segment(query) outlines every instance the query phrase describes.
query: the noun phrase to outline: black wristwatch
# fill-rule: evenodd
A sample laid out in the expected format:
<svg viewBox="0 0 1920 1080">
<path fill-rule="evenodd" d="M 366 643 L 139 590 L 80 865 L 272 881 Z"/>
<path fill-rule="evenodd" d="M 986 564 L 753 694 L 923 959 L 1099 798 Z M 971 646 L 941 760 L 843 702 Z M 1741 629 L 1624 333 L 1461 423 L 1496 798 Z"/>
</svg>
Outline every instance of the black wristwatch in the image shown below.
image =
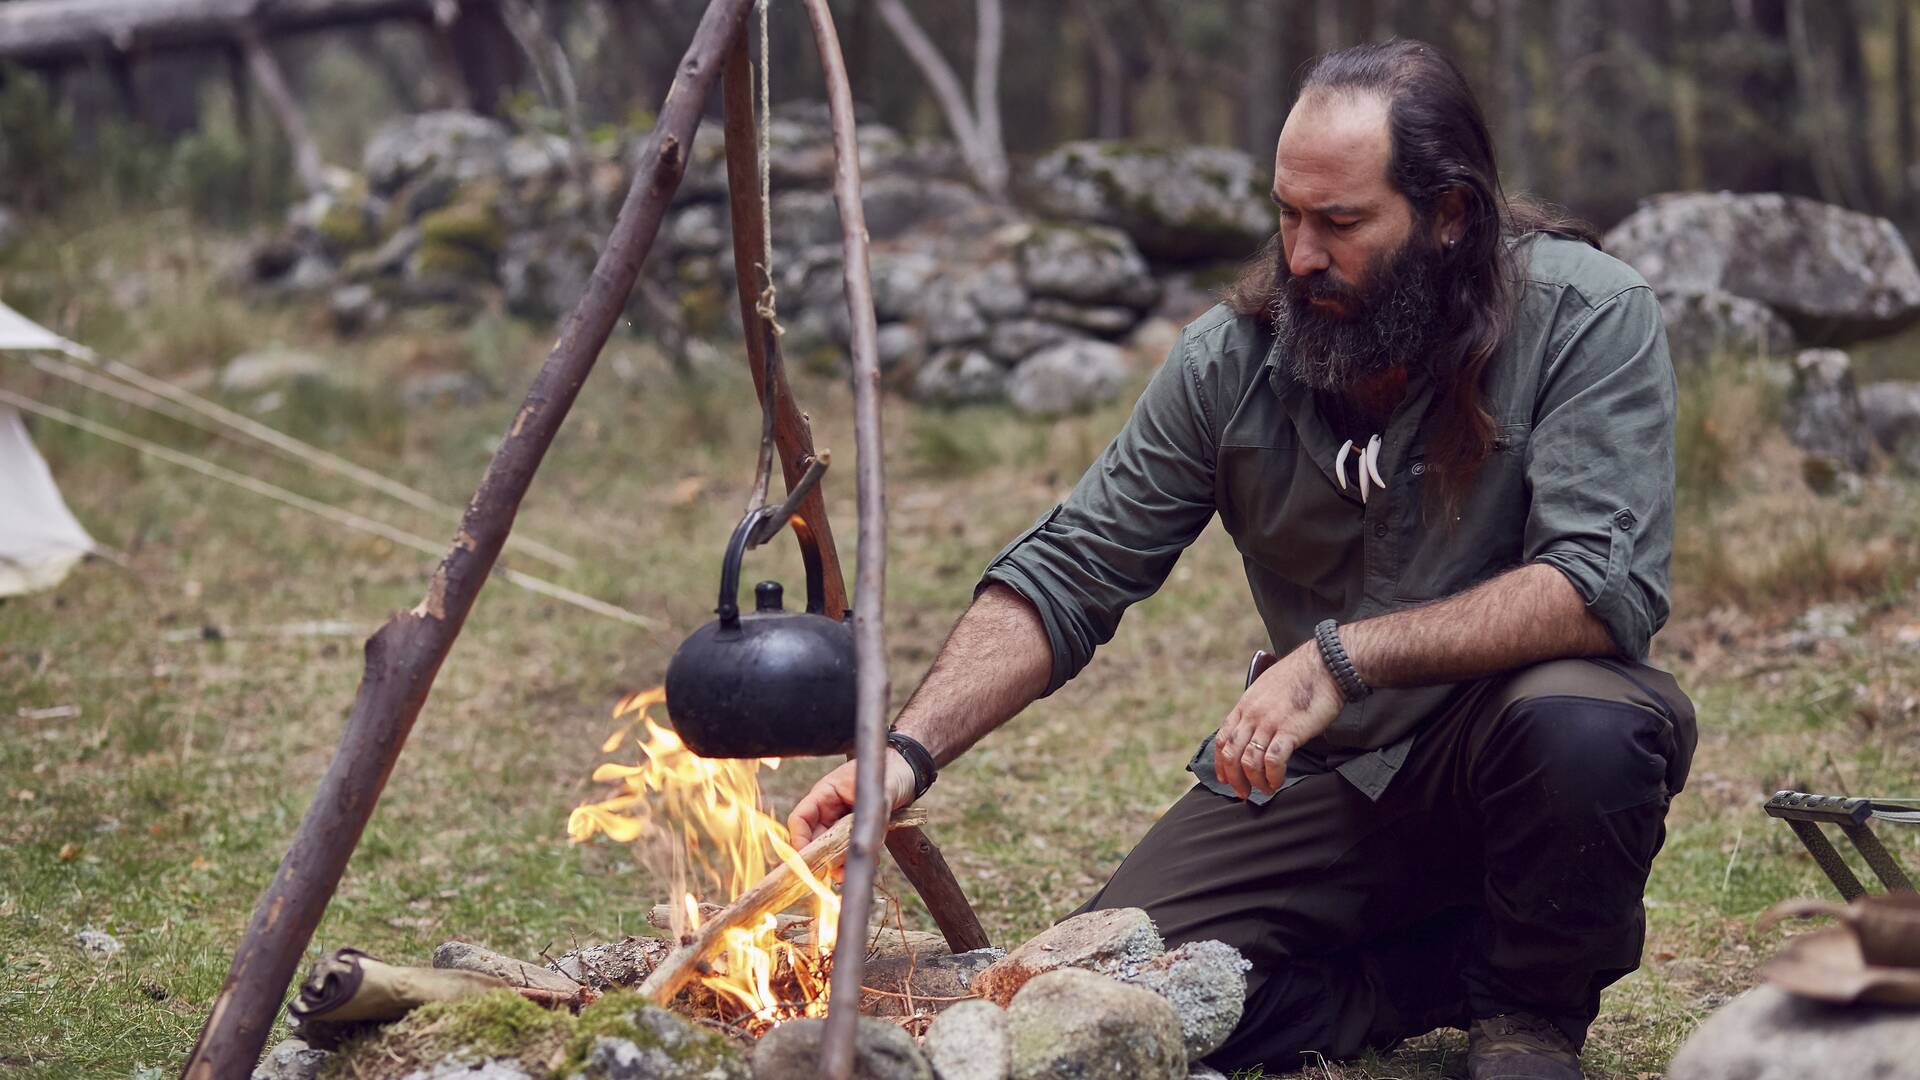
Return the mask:
<svg viewBox="0 0 1920 1080">
<path fill-rule="evenodd" d="M 914 777 L 914 800 L 921 798 L 937 779 L 938 771 L 934 756 L 920 742 L 896 730 L 890 730 L 887 737 L 888 745 L 898 751 L 909 765 Z"/>
<path fill-rule="evenodd" d="M 1345 699 L 1350 703 L 1361 701 L 1372 693 L 1372 688 L 1361 679 L 1350 660 L 1339 638 L 1335 619 L 1325 619 L 1315 626 L 1315 639 L 1324 661 L 1338 684 Z"/>
</svg>

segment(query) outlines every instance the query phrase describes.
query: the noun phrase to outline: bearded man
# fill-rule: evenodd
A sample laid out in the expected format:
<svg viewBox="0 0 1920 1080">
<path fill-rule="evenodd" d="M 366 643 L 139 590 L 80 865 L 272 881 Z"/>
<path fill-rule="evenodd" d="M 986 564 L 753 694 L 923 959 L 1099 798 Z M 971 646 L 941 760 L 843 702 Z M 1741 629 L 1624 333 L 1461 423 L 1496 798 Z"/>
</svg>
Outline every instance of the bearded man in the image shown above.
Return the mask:
<svg viewBox="0 0 1920 1080">
<path fill-rule="evenodd" d="M 927 677 L 898 717 L 886 774 L 889 803 L 901 807 L 981 736 L 1073 677 L 1114 632 L 1124 608 L 1156 591 L 1182 551 L 1217 513 L 1242 554 L 1256 607 L 1281 658 L 1256 678 L 1189 765 L 1200 782 L 1160 818 L 1087 908 L 1143 907 L 1169 942 L 1223 939 L 1252 961 L 1244 1019 L 1209 1064 L 1292 1071 L 1305 1051 L 1345 1058 L 1444 1026 L 1468 1027 L 1470 1076 L 1578 1080 L 1578 1054 L 1605 986 L 1637 967 L 1644 934 L 1643 890 L 1671 796 L 1682 787 L 1695 741 L 1692 708 L 1669 676 L 1641 663 L 1665 615 L 1672 530 L 1674 382 L 1657 301 L 1636 273 L 1597 250 L 1589 230 L 1502 194 L 1484 117 L 1459 70 L 1429 46 L 1402 40 L 1330 54 L 1309 71 L 1276 148 L 1277 237 L 1224 303 L 1187 326 L 1125 426 L 1068 497 L 998 555 Z M 854 772 L 844 765 L 817 783 L 790 820 L 802 840 L 851 809 Z"/>
</svg>

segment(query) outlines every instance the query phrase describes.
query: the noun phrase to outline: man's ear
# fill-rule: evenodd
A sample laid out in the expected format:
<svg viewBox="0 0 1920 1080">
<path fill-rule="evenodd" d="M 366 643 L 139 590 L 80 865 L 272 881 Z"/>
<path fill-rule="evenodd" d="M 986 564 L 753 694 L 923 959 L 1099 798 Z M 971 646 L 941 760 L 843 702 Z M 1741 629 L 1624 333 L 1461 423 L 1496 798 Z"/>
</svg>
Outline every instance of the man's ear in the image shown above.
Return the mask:
<svg viewBox="0 0 1920 1080">
<path fill-rule="evenodd" d="M 1440 248 L 1449 248 L 1464 237 L 1466 226 L 1466 199 L 1462 189 L 1454 187 L 1441 194 L 1435 203 L 1435 211 L 1433 217 L 1433 242 Z"/>
</svg>

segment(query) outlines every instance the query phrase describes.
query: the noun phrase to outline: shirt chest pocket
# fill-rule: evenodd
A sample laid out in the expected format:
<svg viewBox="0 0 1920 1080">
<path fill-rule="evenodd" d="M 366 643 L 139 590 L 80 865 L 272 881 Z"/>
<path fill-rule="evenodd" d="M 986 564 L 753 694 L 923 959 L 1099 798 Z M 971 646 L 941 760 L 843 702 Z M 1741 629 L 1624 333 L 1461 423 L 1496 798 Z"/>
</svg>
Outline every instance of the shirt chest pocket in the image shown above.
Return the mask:
<svg viewBox="0 0 1920 1080">
<path fill-rule="evenodd" d="M 1405 603 L 1426 602 L 1452 596 L 1519 564 L 1523 547 L 1528 501 L 1525 466 L 1532 425 L 1512 422 L 1496 428 L 1493 448 L 1474 476 L 1470 490 L 1453 515 L 1448 515 L 1436 487 L 1437 475 L 1422 447 L 1415 449 L 1401 475 L 1408 481 L 1407 501 L 1403 505 L 1408 518 L 1393 599 Z"/>
<path fill-rule="evenodd" d="M 1220 447 L 1215 500 L 1223 523 L 1242 555 L 1280 578 L 1323 593 L 1334 587 L 1358 564 L 1359 509 L 1341 498 L 1289 432 L 1285 436 L 1261 439 L 1263 445 L 1227 445 Z"/>
</svg>

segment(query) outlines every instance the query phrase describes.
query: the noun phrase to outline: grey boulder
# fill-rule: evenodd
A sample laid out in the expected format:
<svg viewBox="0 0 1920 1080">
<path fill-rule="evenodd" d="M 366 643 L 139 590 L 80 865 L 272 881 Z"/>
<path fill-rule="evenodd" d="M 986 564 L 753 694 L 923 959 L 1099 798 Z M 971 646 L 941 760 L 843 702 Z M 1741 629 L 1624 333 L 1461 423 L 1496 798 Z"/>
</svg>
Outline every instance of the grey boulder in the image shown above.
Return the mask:
<svg viewBox="0 0 1920 1080">
<path fill-rule="evenodd" d="M 1020 363 L 1008 380 L 1007 394 L 1014 407 L 1025 413 L 1038 416 L 1057 416 L 1081 411 L 1117 398 L 1128 384 L 1129 372 L 1125 351 L 1114 345 L 1098 340 L 1079 340 L 1047 348 Z"/>
<path fill-rule="evenodd" d="M 1090 971 L 1068 968 L 1040 974 L 1024 985 L 1007 1010 L 1012 1080 L 1101 1080 L 1123 1077 L 1133 1080 L 1184 1080 L 1188 1072 L 1179 1018 L 1166 1000 L 1151 992 Z"/>
<path fill-rule="evenodd" d="M 1002 363 L 1012 365 L 1045 348 L 1077 339 L 1084 336 L 1074 328 L 1058 323 L 1040 319 L 1020 318 L 1001 322 L 993 326 L 989 334 L 986 347 L 989 354 Z"/>
<path fill-rule="evenodd" d="M 1017 249 L 1021 278 L 1032 295 L 1058 298 L 1085 305 L 1130 307 L 1140 311 L 1152 306 L 1159 296 L 1159 286 L 1150 274 L 1146 261 L 1125 234 L 1102 225 L 1034 227 Z"/>
<path fill-rule="evenodd" d="M 1129 975 L 1165 951 L 1164 943 L 1150 917 L 1140 908 L 1115 908 L 1088 912 L 1065 919 L 1024 943 L 975 978 L 972 989 L 997 1004 L 1007 1005 L 1028 982 L 1044 973 L 1065 968 L 1076 968 L 1108 974 Z"/>
<path fill-rule="evenodd" d="M 1847 353 L 1831 349 L 1811 349 L 1800 352 L 1794 360 L 1794 381 L 1787 406 L 1786 429 L 1790 441 L 1816 459 L 1823 459 L 1839 472 L 1860 473 L 1869 466 L 1871 458 L 1870 437 Z"/>
<path fill-rule="evenodd" d="M 1188 943 L 1144 963 L 1137 971 L 1124 977 L 1126 982 L 1153 991 L 1168 1001 L 1180 1019 L 1186 1054 L 1190 1060 L 1198 1060 L 1223 1045 L 1241 1019 L 1246 995 L 1246 973 L 1252 965 L 1234 947 L 1214 939 Z"/>
<path fill-rule="evenodd" d="M 1869 384 L 1859 389 L 1859 401 L 1866 426 L 1880 447 L 1910 469 L 1920 471 L 1920 381 L 1891 381 Z"/>
<path fill-rule="evenodd" d="M 752 1074 L 746 1060 L 721 1036 L 695 1027 L 666 1010 L 652 1005 L 641 1005 L 627 1016 L 636 1033 L 630 1038 L 601 1036 L 588 1052 L 584 1071 L 579 1075 L 591 1080 L 748 1080 Z"/>
<path fill-rule="evenodd" d="M 1764 303 L 1779 311 L 1804 343 L 1839 344 L 1892 332 L 1920 319 L 1920 270 L 1895 225 L 1884 219 L 1796 196 L 1722 193 L 1671 193 L 1648 201 L 1606 235 L 1605 249 L 1635 268 L 1659 292 L 1724 292 Z"/>
<path fill-rule="evenodd" d="M 1771 986 L 1761 986 L 1733 1000 L 1696 1029 L 1670 1063 L 1666 1073 L 1669 1080 L 1800 1080 L 1807 1077 L 1891 1078 L 1912 1076 L 1920 1057 L 1920 1014 L 1909 1008 L 1834 1005 L 1799 998 Z"/>
<path fill-rule="evenodd" d="M 1008 372 L 985 353 L 973 348 L 948 348 L 935 353 L 920 366 L 914 377 L 913 395 L 917 400 L 944 405 L 976 404 L 1003 400 L 1007 394 Z"/>
<path fill-rule="evenodd" d="M 395 120 L 380 127 L 366 144 L 362 165 L 368 184 L 376 194 L 390 194 L 412 180 L 430 175 L 458 182 L 502 172 L 510 135 L 505 125 L 477 114 L 449 110 L 423 113 Z"/>
<path fill-rule="evenodd" d="M 275 1045 L 265 1056 L 251 1074 L 251 1080 L 315 1080 L 330 1056 L 327 1051 L 314 1049 L 301 1039 L 287 1039 Z"/>
<path fill-rule="evenodd" d="M 1133 142 L 1082 141 L 1063 145 L 1036 161 L 1027 178 L 1028 197 L 1039 211 L 1052 216 L 1111 225 L 1125 231 L 1145 254 L 1161 262 L 1243 258 L 1255 251 L 1278 226 L 1268 193 L 1266 169 L 1250 155 L 1232 148 L 1214 146 L 1156 147 Z"/>
<path fill-rule="evenodd" d="M 852 1074 L 853 1080 L 934 1080 L 931 1067 L 912 1037 L 896 1024 L 867 1017 L 858 1018 Z M 753 1076 L 758 1080 L 794 1080 L 818 1075 L 818 1059 L 825 1026 L 824 1020 L 808 1019 L 782 1023 L 761 1037 L 752 1054 Z"/>
<path fill-rule="evenodd" d="M 947 1007 L 973 993 L 972 983 L 979 973 L 1005 955 L 1004 950 L 989 947 L 958 954 L 945 953 L 913 955 L 899 954 L 871 957 L 863 969 L 862 987 L 872 992 L 862 1001 L 861 1012 L 877 1016 L 907 1016 L 910 994 L 914 1013 L 943 1013 Z"/>
<path fill-rule="evenodd" d="M 953 1004 L 936 1017 L 926 1032 L 923 1048 L 937 1080 L 1007 1080 L 1011 1067 L 1007 1012 L 994 1004 L 979 999 Z"/>
<path fill-rule="evenodd" d="M 1670 354 L 1676 368 L 1702 365 L 1721 357 L 1738 362 L 1788 357 L 1794 349 L 1794 332 L 1785 319 L 1768 304 L 1720 291 L 1690 292 L 1676 290 L 1660 292 L 1659 302 L 1666 328 Z"/>
</svg>

